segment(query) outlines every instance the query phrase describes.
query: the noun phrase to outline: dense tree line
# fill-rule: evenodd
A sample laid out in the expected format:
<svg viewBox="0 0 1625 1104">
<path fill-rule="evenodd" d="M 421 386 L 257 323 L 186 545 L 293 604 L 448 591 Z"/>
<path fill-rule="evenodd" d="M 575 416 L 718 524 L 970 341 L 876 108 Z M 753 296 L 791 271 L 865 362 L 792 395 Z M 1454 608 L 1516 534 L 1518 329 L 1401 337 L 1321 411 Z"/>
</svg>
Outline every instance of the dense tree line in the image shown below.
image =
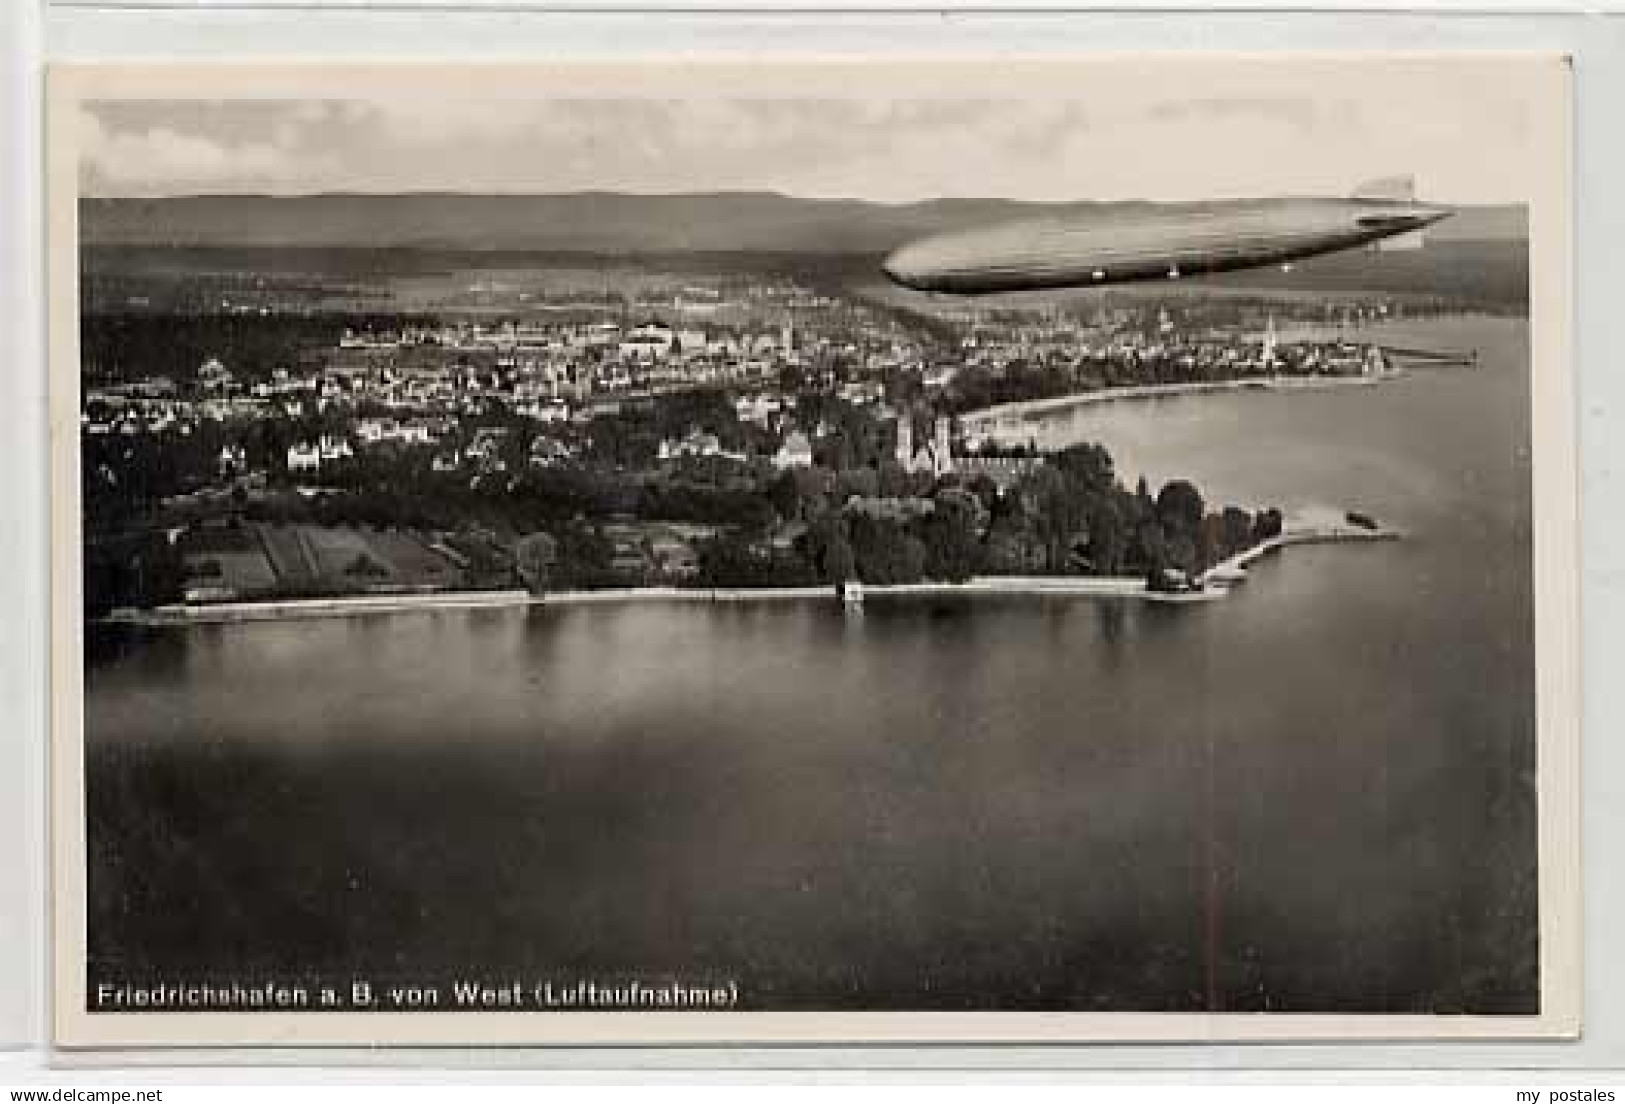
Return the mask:
<svg viewBox="0 0 1625 1104">
<path fill-rule="evenodd" d="M 1053 455 L 1001 491 L 990 479 L 910 473 L 891 463 L 839 471 L 700 463 L 636 477 L 584 465 L 522 470 L 471 480 L 462 472 L 432 472 L 420 456 L 382 450 L 323 470 L 332 493 L 306 497 L 289 491 L 233 494 L 231 512 L 248 521 L 370 526 L 435 532 L 482 531 L 511 544 L 530 534 L 546 534 L 553 555 L 545 586 L 583 587 L 636 584 L 642 579 L 613 571 L 614 546 L 600 527 L 616 518 L 703 523 L 721 531 L 698 549 L 698 585 L 718 587 L 782 586 L 859 580 L 875 584 L 962 580 L 984 574 L 1140 576 L 1156 580 L 1171 568 L 1191 575 L 1281 530 L 1278 511 L 1253 514 L 1234 506 L 1212 509 L 1189 481 L 1171 480 L 1153 495 L 1144 482 L 1129 490 L 1117 479 L 1111 455 L 1099 445 L 1083 444 Z M 142 520 L 186 521 L 184 509 L 155 510 L 156 496 L 186 484 L 163 462 L 183 454 L 136 437 L 87 445 L 87 460 L 105 447 L 134 451 L 153 447 L 153 456 L 120 469 L 143 477 L 139 485 L 111 482 L 87 463 L 86 502 L 103 543 L 121 540 L 120 518 L 138 528 Z M 178 587 L 176 557 L 160 545 L 95 557 L 86 583 L 101 608 L 141 593 L 171 601 Z M 211 442 L 198 441 L 194 462 L 204 465 Z"/>
<path fill-rule="evenodd" d="M 850 579 L 876 584 L 965 580 L 978 574 L 1125 575 L 1159 579 L 1170 569 L 1192 575 L 1280 531 L 1281 515 L 1272 509 L 1255 515 L 1232 505 L 1210 512 L 1197 488 L 1185 480 L 1170 481 L 1153 497 L 1143 480 L 1131 491 L 1118 482 L 1110 455 L 1102 446 L 1087 444 L 1066 449 L 1003 491 L 985 478 L 965 483 L 951 476 L 937 481 L 923 494 L 891 498 L 841 494 L 851 486 L 845 478 L 824 485 L 781 478 L 773 487 L 774 510 L 782 518 L 806 518 L 806 528 L 788 550 L 772 550 L 762 531 L 737 526 L 711 540 L 701 557 L 700 585 L 719 587 L 782 585 L 803 577 L 832 585 Z"/>
</svg>

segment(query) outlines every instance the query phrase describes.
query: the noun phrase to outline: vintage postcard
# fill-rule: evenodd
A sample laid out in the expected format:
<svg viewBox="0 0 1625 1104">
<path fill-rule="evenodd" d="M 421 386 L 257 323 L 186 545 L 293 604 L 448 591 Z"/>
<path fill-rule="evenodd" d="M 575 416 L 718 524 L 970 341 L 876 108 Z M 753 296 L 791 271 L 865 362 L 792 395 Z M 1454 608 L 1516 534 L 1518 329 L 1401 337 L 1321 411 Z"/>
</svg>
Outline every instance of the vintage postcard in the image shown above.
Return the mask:
<svg viewBox="0 0 1625 1104">
<path fill-rule="evenodd" d="M 60 1046 L 1563 1038 L 1579 1031 L 1576 516 L 1570 348 L 1570 66 L 1552 54 L 1274 54 L 706 61 L 505 65 L 60 67 L 50 75 L 50 234 L 53 303 L 55 1027 Z"/>
</svg>

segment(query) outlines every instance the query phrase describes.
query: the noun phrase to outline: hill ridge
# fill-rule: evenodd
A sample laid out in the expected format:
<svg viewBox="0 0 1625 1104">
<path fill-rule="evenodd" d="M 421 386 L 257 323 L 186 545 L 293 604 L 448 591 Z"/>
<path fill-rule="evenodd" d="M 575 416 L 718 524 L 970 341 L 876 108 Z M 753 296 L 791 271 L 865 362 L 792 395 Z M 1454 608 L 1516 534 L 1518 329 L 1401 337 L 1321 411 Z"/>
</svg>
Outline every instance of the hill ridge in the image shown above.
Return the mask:
<svg viewBox="0 0 1625 1104">
<path fill-rule="evenodd" d="M 455 248 L 473 251 L 565 251 L 614 254 L 712 252 L 843 254 L 881 252 L 926 234 L 1039 213 L 1087 209 L 1141 209 L 1152 204 L 1144 200 L 1047 202 L 967 197 L 945 197 L 892 204 L 859 199 L 793 197 L 771 190 L 647 194 L 610 191 L 524 194 L 443 192 L 363 193 L 329 192 L 301 195 L 201 195 L 145 198 L 82 198 L 79 203 L 81 243 L 92 246 Z M 1527 210 L 1520 206 L 1469 206 L 1429 232 L 1436 240 L 1515 240 L 1527 237 Z"/>
</svg>

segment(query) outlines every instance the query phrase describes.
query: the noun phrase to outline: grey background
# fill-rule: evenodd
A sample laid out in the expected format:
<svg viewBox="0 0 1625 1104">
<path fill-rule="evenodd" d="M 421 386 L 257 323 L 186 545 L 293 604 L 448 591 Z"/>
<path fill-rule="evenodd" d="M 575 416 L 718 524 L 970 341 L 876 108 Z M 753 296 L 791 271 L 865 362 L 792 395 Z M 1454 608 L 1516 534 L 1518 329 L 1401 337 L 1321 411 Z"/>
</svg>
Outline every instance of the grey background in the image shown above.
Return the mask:
<svg viewBox="0 0 1625 1104">
<path fill-rule="evenodd" d="M 1488 12 L 1072 12 L 1007 9 L 974 13 L 848 11 L 817 16 L 792 11 L 616 13 L 617 3 L 569 12 L 516 3 L 483 12 L 408 0 L 361 11 L 353 4 L 134 1 L 123 6 L 17 1 L 0 4 L 0 153 L 7 165 L 0 188 L 0 301 L 8 307 L 0 329 L 0 507 L 0 622 L 9 628 L 0 649 L 0 835 L 0 895 L 0 1042 L 14 1052 L 0 1061 L 0 1079 L 11 1080 L 49 1059 L 44 991 L 46 877 L 44 811 L 48 559 L 37 68 L 41 59 L 134 61 L 320 58 L 517 59 L 572 55 L 608 58 L 667 50 L 848 53 L 979 54 L 994 50 L 1537 48 L 1572 52 L 1576 66 L 1578 428 L 1581 449 L 1584 655 L 1585 1034 L 1580 1043 L 1504 1043 L 884 1049 L 485 1052 L 437 1051 L 403 1055 L 280 1054 L 276 1062 L 397 1063 L 465 1070 L 477 1067 L 684 1070 L 813 1068 L 1098 1071 L 1220 1071 L 1547 1070 L 1625 1069 L 1625 890 L 1612 844 L 1625 838 L 1625 748 L 1614 734 L 1625 720 L 1625 681 L 1611 676 L 1625 643 L 1625 315 L 1625 158 L 1614 138 L 1625 93 L 1625 14 L 1556 14 L 1548 7 Z M 250 1061 L 250 1055 L 216 1052 L 205 1060 Z"/>
</svg>

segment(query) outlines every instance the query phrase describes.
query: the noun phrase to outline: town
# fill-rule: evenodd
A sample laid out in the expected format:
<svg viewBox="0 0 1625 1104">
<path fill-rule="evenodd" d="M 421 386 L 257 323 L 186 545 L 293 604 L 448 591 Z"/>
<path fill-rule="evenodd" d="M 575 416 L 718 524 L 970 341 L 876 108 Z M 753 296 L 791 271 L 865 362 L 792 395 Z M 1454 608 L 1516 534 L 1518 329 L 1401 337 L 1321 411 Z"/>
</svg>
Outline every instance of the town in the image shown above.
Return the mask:
<svg viewBox="0 0 1625 1104">
<path fill-rule="evenodd" d="M 689 278 L 616 293 L 518 294 L 478 311 L 285 311 L 223 299 L 212 311 L 181 315 L 130 310 L 85 315 L 82 417 L 87 609 L 356 594 L 401 594 L 521 585 L 541 590 L 654 585 L 730 587 L 964 579 L 974 574 L 1187 576 L 1279 530 L 1273 511 L 1207 506 L 1191 484 L 1126 488 L 1098 445 L 1045 456 L 1032 441 L 994 430 L 984 412 L 998 404 L 1221 381 L 1305 379 L 1373 381 L 1395 371 L 1388 355 L 1361 332 L 1368 323 L 1430 308 L 1388 297 L 1151 297 L 1132 294 L 1014 305 L 947 300 L 921 308 L 780 278 Z"/>
</svg>

